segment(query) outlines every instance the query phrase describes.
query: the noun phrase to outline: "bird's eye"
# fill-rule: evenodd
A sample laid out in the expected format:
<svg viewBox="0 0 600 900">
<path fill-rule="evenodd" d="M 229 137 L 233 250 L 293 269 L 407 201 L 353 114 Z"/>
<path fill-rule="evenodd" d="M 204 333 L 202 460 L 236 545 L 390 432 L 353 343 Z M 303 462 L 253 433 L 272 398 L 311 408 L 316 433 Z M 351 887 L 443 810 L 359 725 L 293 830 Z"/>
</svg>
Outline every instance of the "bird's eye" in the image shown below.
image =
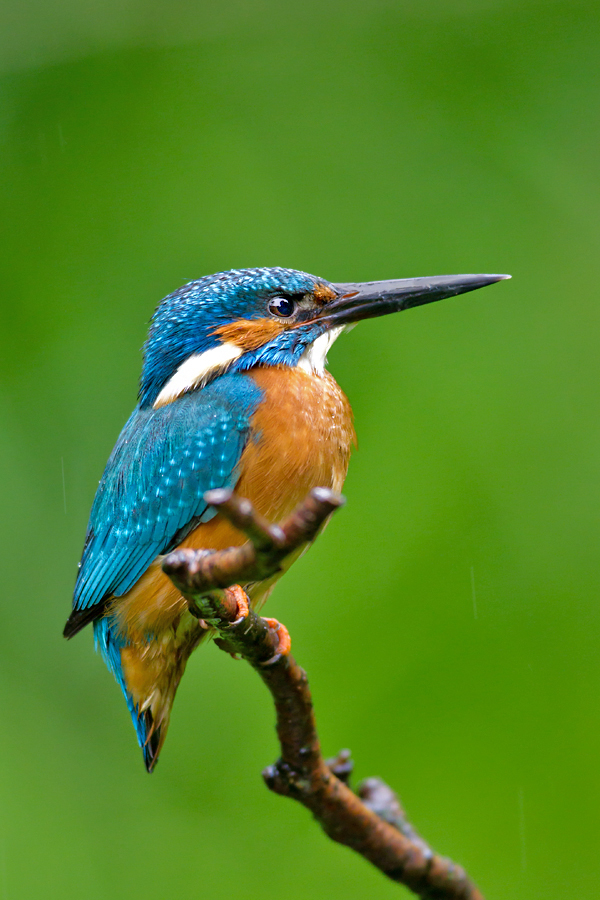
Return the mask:
<svg viewBox="0 0 600 900">
<path fill-rule="evenodd" d="M 279 317 L 291 317 L 294 313 L 296 311 L 297 305 L 294 300 L 282 297 L 277 297 L 270 300 L 268 308 L 270 313 Z"/>
</svg>

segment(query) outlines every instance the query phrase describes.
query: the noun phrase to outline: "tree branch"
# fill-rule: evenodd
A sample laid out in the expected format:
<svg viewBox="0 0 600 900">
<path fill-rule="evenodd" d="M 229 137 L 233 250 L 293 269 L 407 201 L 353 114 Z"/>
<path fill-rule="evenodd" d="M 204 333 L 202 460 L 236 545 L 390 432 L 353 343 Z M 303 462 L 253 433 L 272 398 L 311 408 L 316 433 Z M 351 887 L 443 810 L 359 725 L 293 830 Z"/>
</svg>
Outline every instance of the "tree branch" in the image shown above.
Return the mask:
<svg viewBox="0 0 600 900">
<path fill-rule="evenodd" d="M 394 792 L 380 779 L 366 779 L 354 794 L 348 783 L 352 767 L 349 751 L 343 751 L 333 760 L 325 761 L 322 757 L 307 676 L 291 656 L 288 631 L 275 620 L 260 617 L 249 608 L 247 596 L 239 585 L 263 580 L 277 573 L 286 557 L 314 539 L 327 518 L 345 501 L 325 488 L 316 488 L 286 521 L 275 527 L 256 514 L 250 503 L 225 490 L 207 492 L 204 498 L 249 538 L 248 544 L 222 551 L 176 550 L 163 560 L 163 569 L 188 601 L 191 612 L 218 630 L 218 646 L 247 660 L 270 690 L 274 701 L 281 758 L 262 772 L 267 787 L 276 793 L 296 799 L 309 809 L 330 838 L 355 850 L 393 880 L 403 884 L 424 900 L 484 900 L 482 895 L 460 866 L 436 854 L 411 826 Z"/>
</svg>

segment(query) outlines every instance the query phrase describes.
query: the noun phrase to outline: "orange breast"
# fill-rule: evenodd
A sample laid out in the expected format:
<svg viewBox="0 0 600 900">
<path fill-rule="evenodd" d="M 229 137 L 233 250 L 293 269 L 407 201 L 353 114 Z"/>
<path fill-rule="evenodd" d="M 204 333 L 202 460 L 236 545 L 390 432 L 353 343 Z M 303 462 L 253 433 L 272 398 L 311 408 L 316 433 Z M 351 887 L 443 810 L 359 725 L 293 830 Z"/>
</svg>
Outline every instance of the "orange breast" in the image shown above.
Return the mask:
<svg viewBox="0 0 600 900">
<path fill-rule="evenodd" d="M 350 403 L 331 375 L 315 376 L 298 369 L 268 367 L 254 369 L 252 376 L 263 392 L 263 399 L 252 420 L 252 435 L 241 457 L 236 492 L 251 501 L 258 511 L 271 521 L 277 521 L 288 515 L 314 486 L 324 486 L 340 492 L 346 476 L 351 449 L 355 439 Z M 187 610 L 187 605 L 164 574 L 157 559 L 127 595 L 115 601 L 112 612 L 126 633 L 162 633 Z M 222 549 L 243 543 L 246 537 L 218 515 L 209 522 L 201 524 L 185 538 L 180 546 L 198 549 Z M 261 600 L 259 588 L 254 599 Z"/>
<path fill-rule="evenodd" d="M 250 499 L 258 511 L 273 522 L 289 514 L 314 486 L 324 486 L 340 491 L 346 476 L 350 454 L 355 438 L 351 408 L 345 395 L 329 373 L 322 376 L 309 375 L 301 369 L 267 367 L 255 370 L 251 375 L 263 392 L 264 398 L 253 418 L 253 438 L 246 447 L 240 462 L 240 478 L 235 488 L 239 494 Z"/>
</svg>

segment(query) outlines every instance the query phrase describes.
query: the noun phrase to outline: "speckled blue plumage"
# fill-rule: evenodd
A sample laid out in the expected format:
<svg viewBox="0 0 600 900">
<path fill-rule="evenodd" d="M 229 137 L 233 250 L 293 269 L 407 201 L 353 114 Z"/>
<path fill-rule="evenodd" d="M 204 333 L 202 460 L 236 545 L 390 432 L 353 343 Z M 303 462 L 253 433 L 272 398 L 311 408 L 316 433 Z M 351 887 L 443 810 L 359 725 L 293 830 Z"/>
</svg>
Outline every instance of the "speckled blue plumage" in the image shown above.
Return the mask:
<svg viewBox="0 0 600 900">
<path fill-rule="evenodd" d="M 204 277 L 185 285 L 165 298 L 153 315 L 145 350 L 139 397 L 142 408 L 152 404 L 165 384 L 183 362 L 190 357 L 218 345 L 220 341 L 212 333 L 218 327 L 241 318 L 255 318 L 267 315 L 266 304 L 269 298 L 279 295 L 299 295 L 312 292 L 317 284 L 329 284 L 326 280 L 295 270 L 274 267 L 234 270 Z M 308 344 L 323 330 L 323 326 L 315 326 L 315 335 L 303 331 L 283 337 L 269 346 L 270 359 L 264 361 L 274 364 L 294 365 Z M 247 353 L 230 371 L 242 370 L 256 364 Z"/>
<path fill-rule="evenodd" d="M 251 417 L 262 396 L 252 378 L 241 375 L 224 375 L 200 392 L 193 392 L 164 407 L 136 409 L 125 426 L 109 459 L 93 505 L 74 595 L 74 610 L 83 610 L 101 603 L 106 596 L 121 596 L 130 589 L 158 554 L 166 552 L 178 543 L 191 528 L 215 515 L 203 499 L 204 492 L 213 488 L 231 486 L 236 482 L 236 468 L 249 434 Z"/>
</svg>

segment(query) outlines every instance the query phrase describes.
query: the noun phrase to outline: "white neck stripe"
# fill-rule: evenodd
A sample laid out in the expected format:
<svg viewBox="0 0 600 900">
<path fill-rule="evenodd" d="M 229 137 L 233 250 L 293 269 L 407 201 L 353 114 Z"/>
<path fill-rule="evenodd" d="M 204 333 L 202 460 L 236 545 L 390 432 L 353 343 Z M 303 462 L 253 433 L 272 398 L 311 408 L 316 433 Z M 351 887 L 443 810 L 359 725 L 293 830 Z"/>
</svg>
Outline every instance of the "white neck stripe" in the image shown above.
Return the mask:
<svg viewBox="0 0 600 900">
<path fill-rule="evenodd" d="M 180 396 L 203 385 L 207 381 L 209 376 L 217 371 L 225 371 L 231 363 L 242 355 L 242 349 L 231 342 L 226 342 L 203 352 L 191 356 L 182 363 L 160 392 L 153 405 L 155 409 L 168 404 Z"/>
</svg>

